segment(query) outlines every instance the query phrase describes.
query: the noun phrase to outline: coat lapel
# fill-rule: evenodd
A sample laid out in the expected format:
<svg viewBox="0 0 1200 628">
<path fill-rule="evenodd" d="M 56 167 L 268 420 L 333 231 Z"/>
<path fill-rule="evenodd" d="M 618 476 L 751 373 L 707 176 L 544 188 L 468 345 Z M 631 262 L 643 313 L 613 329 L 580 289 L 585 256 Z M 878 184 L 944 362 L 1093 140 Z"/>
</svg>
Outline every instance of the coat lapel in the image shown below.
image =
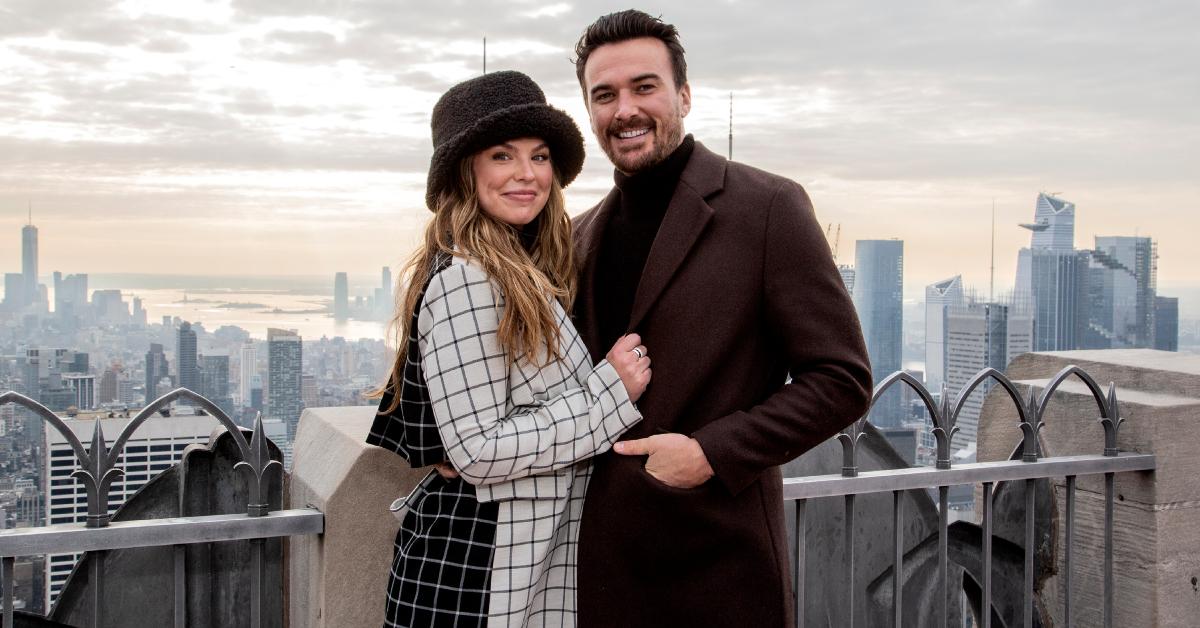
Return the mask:
<svg viewBox="0 0 1200 628">
<path fill-rule="evenodd" d="M 596 346 L 600 335 L 599 331 L 597 305 L 595 299 L 595 290 L 598 254 L 608 222 L 618 203 L 619 191 L 614 187 L 591 215 L 582 220 L 577 227 L 577 256 L 579 268 L 579 276 L 576 303 L 576 326 L 593 358 L 603 357 L 607 348 Z"/>
<path fill-rule="evenodd" d="M 682 174 L 647 259 L 637 290 L 630 318 L 629 329 L 636 330 L 705 229 L 715 212 L 706 199 L 723 188 L 726 160 L 706 149 L 700 142 L 696 142 L 692 155 Z M 606 203 L 614 197 L 611 193 Z"/>
</svg>

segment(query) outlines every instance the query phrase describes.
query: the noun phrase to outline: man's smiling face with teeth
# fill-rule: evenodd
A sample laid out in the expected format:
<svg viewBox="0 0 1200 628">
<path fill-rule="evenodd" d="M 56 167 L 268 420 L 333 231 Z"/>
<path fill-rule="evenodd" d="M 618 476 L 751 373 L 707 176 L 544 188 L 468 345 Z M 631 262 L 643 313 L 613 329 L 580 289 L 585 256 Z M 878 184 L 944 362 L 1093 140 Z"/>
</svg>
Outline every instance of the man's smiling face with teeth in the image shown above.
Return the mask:
<svg viewBox="0 0 1200 628">
<path fill-rule="evenodd" d="M 587 61 L 584 73 L 586 96 L 592 128 L 603 150 L 618 170 L 631 175 L 661 162 L 683 141 L 683 118 L 690 110 L 690 87 L 675 88 L 668 49 L 659 39 L 641 38 L 601 46 L 593 51 Z"/>
</svg>

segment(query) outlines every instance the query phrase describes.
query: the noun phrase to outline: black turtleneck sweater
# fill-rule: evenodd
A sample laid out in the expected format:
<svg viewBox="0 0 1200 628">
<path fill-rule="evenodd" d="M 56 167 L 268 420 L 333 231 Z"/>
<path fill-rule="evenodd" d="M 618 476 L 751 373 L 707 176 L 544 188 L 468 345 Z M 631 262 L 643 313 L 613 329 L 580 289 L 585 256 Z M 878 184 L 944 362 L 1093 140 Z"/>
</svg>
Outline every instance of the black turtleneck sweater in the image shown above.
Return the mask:
<svg viewBox="0 0 1200 628">
<path fill-rule="evenodd" d="M 608 349 L 622 335 L 632 330 L 628 329 L 634 301 L 641 275 L 657 233 L 682 173 L 693 151 L 694 141 L 689 133 L 675 151 L 660 163 L 646 170 L 630 175 L 615 171 L 614 178 L 619 194 L 618 204 L 605 229 L 597 261 L 595 299 L 601 346 Z"/>
</svg>

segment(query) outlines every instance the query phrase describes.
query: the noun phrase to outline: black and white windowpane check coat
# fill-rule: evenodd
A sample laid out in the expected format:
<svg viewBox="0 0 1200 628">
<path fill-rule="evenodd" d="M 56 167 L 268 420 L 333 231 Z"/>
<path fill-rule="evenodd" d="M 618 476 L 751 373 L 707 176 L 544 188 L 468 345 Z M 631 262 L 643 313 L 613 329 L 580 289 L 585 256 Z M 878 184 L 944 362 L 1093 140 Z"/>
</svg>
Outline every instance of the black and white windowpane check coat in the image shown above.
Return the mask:
<svg viewBox="0 0 1200 628">
<path fill-rule="evenodd" d="M 589 354 L 564 310 L 555 302 L 563 358 L 538 366 L 519 359 L 510 365 L 496 337 L 505 300 L 480 267 L 456 257 L 430 279 L 419 311 L 416 338 L 421 360 L 420 378 L 425 383 L 432 416 L 446 457 L 472 487 L 481 508 L 475 516 L 482 520 L 458 528 L 473 530 L 494 522 L 494 544 L 486 604 L 487 626 L 574 626 L 576 543 L 584 496 L 591 469 L 588 457 L 607 450 L 625 430 L 641 419 L 614 368 L 605 360 L 592 367 Z M 437 540 L 420 538 L 419 525 L 405 544 L 422 547 L 423 559 L 439 565 L 424 572 L 433 580 L 458 550 L 452 540 L 444 540 L 445 554 L 435 557 Z M 427 501 L 444 510 L 447 505 L 421 493 L 446 489 L 459 493 L 453 483 L 431 478 L 420 486 L 409 501 L 410 517 L 421 517 Z M 438 609 L 454 613 L 457 600 L 468 600 L 460 589 L 452 593 L 432 596 Z M 406 548 L 398 543 L 397 562 Z M 440 582 L 442 590 L 458 583 Z M 393 564 L 393 582 L 399 575 Z M 464 608 L 466 616 L 478 611 Z"/>
</svg>

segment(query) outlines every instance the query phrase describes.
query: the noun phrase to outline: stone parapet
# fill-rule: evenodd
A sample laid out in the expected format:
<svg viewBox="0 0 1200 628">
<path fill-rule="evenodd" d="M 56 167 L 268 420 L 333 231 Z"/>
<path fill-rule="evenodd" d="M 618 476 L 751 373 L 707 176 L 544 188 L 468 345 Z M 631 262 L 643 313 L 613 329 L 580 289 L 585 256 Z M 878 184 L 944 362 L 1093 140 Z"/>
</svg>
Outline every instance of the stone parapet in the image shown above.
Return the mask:
<svg viewBox="0 0 1200 628">
<path fill-rule="evenodd" d="M 1067 365 L 1078 365 L 1106 390 L 1110 381 L 1116 383 L 1121 417 L 1125 419 L 1117 443 L 1121 451 L 1155 454 L 1156 472 L 1117 474 L 1114 519 L 1114 626 L 1192 626 L 1200 615 L 1200 597 L 1196 583 L 1200 573 L 1200 417 L 1200 356 L 1148 350 L 1114 350 L 1030 353 L 1017 357 L 1005 374 L 1027 395 L 1030 386 L 1040 395 L 1050 378 Z M 1104 549 L 1104 476 L 1090 476 L 1077 478 L 1072 577 L 1073 626 L 1102 626 Z M 1097 405 L 1087 387 L 1075 377 L 1062 384 L 1046 412 L 1040 443 L 1043 457 L 1103 453 L 1104 438 Z M 1038 588 L 1047 625 L 1065 625 L 1063 614 L 1066 591 L 1066 479 L 1053 479 L 1051 564 L 1038 564 Z M 979 425 L 978 461 L 1008 459 L 1021 438 L 1016 409 L 1003 392 L 994 388 L 985 402 Z"/>
<path fill-rule="evenodd" d="M 301 418 L 293 447 L 293 466 L 287 491 L 293 507 L 312 506 L 326 514 L 324 535 L 291 538 L 287 550 L 288 616 L 290 628 L 328 628 L 373 627 L 382 625 L 386 589 L 395 536 L 399 523 L 387 508 L 395 498 L 408 492 L 426 474 L 426 469 L 412 469 L 396 454 L 364 443 L 374 414 L 374 407 L 306 408 Z"/>
</svg>

